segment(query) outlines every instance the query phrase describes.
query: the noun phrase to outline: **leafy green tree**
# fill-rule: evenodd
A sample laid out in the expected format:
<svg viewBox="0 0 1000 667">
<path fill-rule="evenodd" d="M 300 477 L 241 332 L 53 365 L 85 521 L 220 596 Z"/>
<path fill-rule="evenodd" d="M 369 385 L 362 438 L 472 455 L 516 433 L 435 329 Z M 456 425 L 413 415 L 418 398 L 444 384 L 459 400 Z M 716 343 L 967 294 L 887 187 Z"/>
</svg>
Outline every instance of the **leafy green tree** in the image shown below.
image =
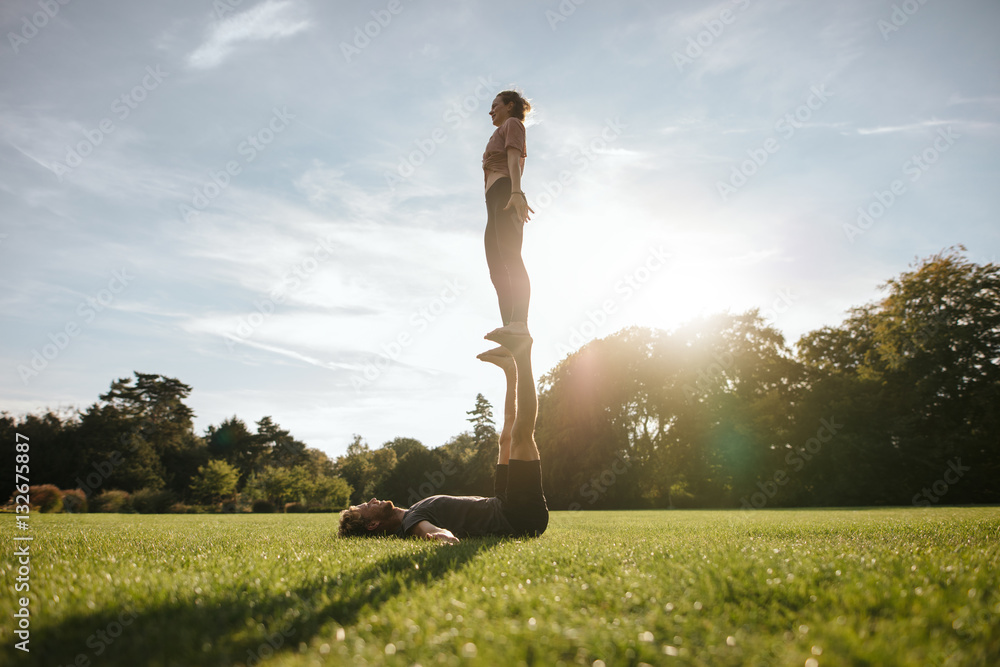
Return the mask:
<svg viewBox="0 0 1000 667">
<path fill-rule="evenodd" d="M 82 488 L 89 496 L 107 489 L 118 489 L 131 492 L 146 488 L 156 490 L 163 488 L 170 475 L 167 463 L 156 450 L 154 445 L 142 435 L 142 430 L 133 417 L 123 413 L 120 408 L 104 403 L 96 403 L 80 414 L 80 422 L 73 431 L 73 447 L 67 449 L 66 454 L 72 458 L 77 472 L 71 488 Z"/>
<path fill-rule="evenodd" d="M 770 479 L 781 466 L 780 454 L 788 445 L 795 424 L 791 409 L 803 387 L 802 369 L 785 343 L 783 336 L 754 310 L 740 315 L 720 315 L 693 322 L 672 333 L 668 349 L 676 373 L 659 394 L 667 399 L 660 409 L 661 419 L 672 425 L 660 444 L 669 450 L 680 451 L 686 486 L 703 506 L 733 506 L 740 498 L 757 490 L 758 484 Z"/>
<path fill-rule="evenodd" d="M 335 508 L 344 508 L 349 504 L 351 488 L 341 477 L 326 475 L 315 476 L 310 466 L 305 464 L 290 468 L 274 466 L 267 466 L 250 474 L 243 492 L 251 500 L 266 500 L 279 507 L 289 502 L 297 502 L 310 507 Z"/>
<path fill-rule="evenodd" d="M 599 508 L 603 507 L 670 506 L 695 503 L 702 506 L 732 505 L 775 467 L 779 449 L 786 444 L 793 421 L 788 407 L 801 387 L 800 370 L 778 331 L 766 325 L 755 311 L 740 315 L 722 315 L 694 321 L 670 333 L 634 327 L 592 342 L 568 357 L 542 379 L 539 405 L 538 440 L 544 452 L 543 467 L 555 506 Z"/>
<path fill-rule="evenodd" d="M 407 506 L 424 497 L 440 493 L 448 477 L 442 469 L 443 461 L 437 453 L 420 444 L 419 447 L 410 447 L 402 457 L 393 461 L 393 465 L 382 470 L 376 487 L 371 490 L 373 495 L 383 499 L 388 499 L 400 506 Z M 376 451 L 395 451 L 390 448 L 384 448 Z M 423 494 L 420 490 L 421 485 L 425 485 Z"/>
<path fill-rule="evenodd" d="M 239 472 L 235 467 L 221 460 L 210 460 L 207 464 L 198 468 L 198 473 L 191 483 L 191 490 L 195 497 L 206 502 L 219 502 L 230 498 L 235 494 L 239 480 Z"/>
<path fill-rule="evenodd" d="M 191 481 L 200 466 L 208 460 L 207 451 L 202 439 L 196 436 L 193 429 L 193 412 L 184 402 L 192 388 L 176 379 L 160 375 L 135 372 L 133 378 L 123 378 L 112 382 L 110 390 L 99 397 L 120 419 L 128 423 L 130 435 L 149 444 L 161 464 L 163 479 L 167 488 L 180 493 L 187 491 Z"/>
<path fill-rule="evenodd" d="M 250 473 L 261 464 L 265 451 L 265 444 L 262 438 L 248 429 L 245 423 L 234 415 L 217 426 L 209 426 L 205 437 L 209 456 L 215 459 L 224 460 L 238 469 L 240 474 L 240 485 L 244 484 Z"/>
<path fill-rule="evenodd" d="M 465 481 L 466 493 L 487 496 L 493 493 L 493 478 L 498 452 L 498 443 L 499 437 L 493 417 L 493 406 L 480 392 L 476 397 L 474 408 L 466 413 L 471 416 L 467 419 L 473 426 L 472 432 L 474 447 L 474 456 L 462 468 L 461 479 Z"/>
<path fill-rule="evenodd" d="M 348 507 L 350 499 L 351 489 L 344 479 L 334 476 L 325 476 L 316 479 L 307 501 L 310 505 L 338 510 Z"/>
<path fill-rule="evenodd" d="M 264 461 L 268 465 L 291 468 L 306 462 L 308 458 L 307 447 L 304 443 L 292 437 L 288 430 L 280 428 L 270 416 L 264 416 L 257 424 L 257 437 L 264 452 Z"/>
<path fill-rule="evenodd" d="M 385 449 L 392 450 L 395 454 L 395 459 L 397 460 L 402 458 L 412 451 L 426 449 L 424 445 L 418 440 L 407 437 L 397 437 L 392 440 L 385 442 L 380 449 Z"/>
<path fill-rule="evenodd" d="M 434 452 L 440 459 L 440 470 L 445 473 L 446 480 L 435 493 L 451 495 L 493 495 L 493 478 L 497 456 L 497 442 L 493 442 L 492 450 L 487 463 L 483 453 L 472 432 L 466 431 L 453 437 L 443 445 L 435 448 Z"/>
<path fill-rule="evenodd" d="M 909 503 L 950 469 L 952 461 L 966 469 L 939 502 L 996 502 L 1000 497 L 991 482 L 1000 472 L 1000 460 L 996 445 L 1000 440 L 1000 336 L 1000 266 L 992 263 L 981 266 L 967 260 L 960 246 L 931 256 L 882 286 L 887 295 L 880 301 L 855 309 L 840 327 L 827 327 L 803 337 L 798 349 L 813 375 L 808 410 L 843 413 L 843 439 L 853 447 L 850 461 L 818 471 L 817 488 L 835 488 L 856 503 Z"/>
<path fill-rule="evenodd" d="M 371 450 L 366 442 L 364 442 L 360 435 L 355 435 L 345 454 L 337 458 L 334 465 L 337 475 L 343 478 L 352 489 L 350 504 L 358 504 L 364 502 L 369 498 L 364 498 L 365 490 L 371 488 L 371 484 L 375 471 L 375 467 L 371 459 Z"/>
<path fill-rule="evenodd" d="M 79 457 L 73 448 L 74 434 L 80 423 L 75 415 L 49 410 L 42 414 L 27 414 L 17 419 L 6 413 L 0 414 L 0 449 L 5 461 L 14 462 L 17 454 L 16 443 L 27 443 L 30 448 L 30 468 L 28 478 L 33 482 L 54 484 L 60 488 L 73 488 L 77 469 L 80 463 Z M 0 480 L 0 495 L 5 499 L 10 497 L 14 490 L 16 476 L 12 474 Z"/>
<path fill-rule="evenodd" d="M 292 484 L 288 469 L 271 466 L 266 466 L 250 473 L 243 490 L 243 494 L 251 500 L 265 500 L 271 503 L 276 507 L 281 507 L 285 502 L 289 502 L 292 495 Z"/>
</svg>

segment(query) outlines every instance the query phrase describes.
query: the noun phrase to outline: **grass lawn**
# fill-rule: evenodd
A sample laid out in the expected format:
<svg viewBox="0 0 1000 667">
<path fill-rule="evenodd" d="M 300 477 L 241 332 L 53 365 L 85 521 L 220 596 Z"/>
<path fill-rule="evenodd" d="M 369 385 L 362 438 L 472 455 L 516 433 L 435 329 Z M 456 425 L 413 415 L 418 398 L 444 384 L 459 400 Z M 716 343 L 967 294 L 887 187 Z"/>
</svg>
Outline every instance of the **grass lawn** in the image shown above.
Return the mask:
<svg viewBox="0 0 1000 667">
<path fill-rule="evenodd" d="M 336 539 L 334 515 L 32 515 L 30 654 L 15 650 L 16 569 L 13 515 L 0 516 L 0 531 L 5 547 L 0 662 L 5 665 L 181 665 L 521 665 L 1000 665 L 1000 507 L 859 510 L 594 512 L 553 513 L 546 535 L 534 540 L 471 539 L 454 546 L 398 539 Z"/>
</svg>

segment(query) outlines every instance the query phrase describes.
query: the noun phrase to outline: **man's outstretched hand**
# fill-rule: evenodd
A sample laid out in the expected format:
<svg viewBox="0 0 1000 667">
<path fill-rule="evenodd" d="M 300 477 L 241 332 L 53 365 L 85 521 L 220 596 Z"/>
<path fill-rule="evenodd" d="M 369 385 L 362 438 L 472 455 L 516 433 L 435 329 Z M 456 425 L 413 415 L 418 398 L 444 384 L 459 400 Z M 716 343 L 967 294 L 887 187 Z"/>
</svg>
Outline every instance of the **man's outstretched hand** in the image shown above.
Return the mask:
<svg viewBox="0 0 1000 667">
<path fill-rule="evenodd" d="M 429 540 L 433 540 L 451 544 L 455 544 L 459 543 L 459 539 L 449 530 L 436 526 L 428 521 L 422 520 L 411 529 L 410 534 L 414 536 Z"/>
<path fill-rule="evenodd" d="M 460 540 L 449 531 L 441 529 L 443 530 L 440 532 L 428 533 L 425 537 L 425 539 L 434 540 L 450 544 L 457 544 Z"/>
</svg>

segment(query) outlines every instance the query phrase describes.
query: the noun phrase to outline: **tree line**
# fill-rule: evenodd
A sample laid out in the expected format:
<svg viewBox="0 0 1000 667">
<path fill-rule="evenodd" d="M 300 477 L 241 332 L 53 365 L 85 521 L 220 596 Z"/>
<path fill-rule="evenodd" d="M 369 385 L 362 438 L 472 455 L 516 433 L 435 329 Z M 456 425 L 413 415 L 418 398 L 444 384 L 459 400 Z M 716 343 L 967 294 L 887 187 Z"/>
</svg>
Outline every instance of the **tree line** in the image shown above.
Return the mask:
<svg viewBox="0 0 1000 667">
<path fill-rule="evenodd" d="M 969 263 L 958 247 L 927 258 L 883 285 L 884 299 L 851 310 L 844 322 L 804 334 L 791 349 L 778 331 L 755 312 L 710 316 L 669 332 L 632 328 L 580 348 L 542 378 L 538 431 L 549 498 L 557 507 L 760 507 L 959 504 L 1000 502 L 1000 336 L 1000 266 Z"/>
<path fill-rule="evenodd" d="M 967 261 L 960 247 L 926 258 L 883 285 L 884 298 L 850 310 L 843 323 L 809 332 L 792 345 L 756 311 L 701 318 L 670 331 L 632 327 L 582 346 L 540 379 L 537 433 L 547 498 L 552 509 L 918 505 L 1000 502 L 1000 488 L 994 482 L 1000 472 L 1000 266 Z M 32 482 L 82 490 L 88 497 L 112 489 L 186 503 L 252 503 L 335 509 L 378 495 L 403 507 L 437 493 L 490 495 L 498 440 L 491 404 L 480 394 L 468 414 L 471 429 L 432 449 L 412 438 L 398 437 L 373 449 L 359 435 L 336 460 L 307 446 L 265 416 L 251 428 L 235 416 L 197 436 L 185 400 L 192 388 L 172 378 L 136 372 L 134 378 L 116 380 L 96 404 L 74 414 L 0 415 L 0 450 L 12 458 L 16 432 L 31 438 Z"/>
<path fill-rule="evenodd" d="M 132 378 L 116 379 L 98 401 L 84 410 L 62 415 L 53 411 L 16 417 L 0 414 L 0 450 L 14 462 L 16 443 L 30 443 L 30 467 L 23 469 L 32 485 L 32 503 L 46 511 L 79 510 L 160 512 L 271 510 L 334 511 L 376 495 L 411 504 L 436 493 L 479 494 L 491 491 L 498 436 L 493 423 L 491 406 L 481 394 L 469 414 L 473 429 L 432 450 L 413 438 L 398 437 L 373 450 L 360 436 L 355 436 L 345 455 L 332 459 L 322 451 L 308 446 L 266 416 L 250 427 L 236 415 L 208 428 L 203 435 L 195 434 L 192 409 L 184 403 L 192 388 L 172 377 L 136 372 Z M 15 477 L 1 481 L 0 496 L 13 499 Z"/>
</svg>

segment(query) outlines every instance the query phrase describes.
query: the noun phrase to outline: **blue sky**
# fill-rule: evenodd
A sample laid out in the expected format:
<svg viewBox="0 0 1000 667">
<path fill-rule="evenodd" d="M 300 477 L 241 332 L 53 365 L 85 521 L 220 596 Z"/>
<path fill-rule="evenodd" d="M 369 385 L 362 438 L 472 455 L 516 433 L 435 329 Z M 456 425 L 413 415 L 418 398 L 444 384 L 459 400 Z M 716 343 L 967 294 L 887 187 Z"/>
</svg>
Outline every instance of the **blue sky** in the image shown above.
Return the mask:
<svg viewBox="0 0 1000 667">
<path fill-rule="evenodd" d="M 500 406 L 503 378 L 474 357 L 490 346 L 480 336 L 500 323 L 481 244 L 485 220 L 480 159 L 492 128 L 487 112 L 496 92 L 515 85 L 533 100 L 524 188 L 537 213 L 526 229 L 524 255 L 532 281 L 531 323 L 537 372 L 546 372 L 574 348 L 633 324 L 670 329 L 701 314 L 758 308 L 793 342 L 804 332 L 843 320 L 846 309 L 878 298 L 877 286 L 920 258 L 961 243 L 976 262 L 996 261 L 1000 245 L 998 163 L 1000 148 L 1000 5 L 990 0 L 651 2 L 303 2 L 287 0 L 148 3 L 17 0 L 0 5 L 0 266 L 3 336 L 0 408 L 12 413 L 86 406 L 132 371 L 164 374 L 189 383 L 198 432 L 234 414 L 251 423 L 268 414 L 305 442 L 337 456 L 357 432 L 375 447 L 396 436 L 414 437 L 432 447 L 463 431 L 478 391 Z"/>
</svg>

